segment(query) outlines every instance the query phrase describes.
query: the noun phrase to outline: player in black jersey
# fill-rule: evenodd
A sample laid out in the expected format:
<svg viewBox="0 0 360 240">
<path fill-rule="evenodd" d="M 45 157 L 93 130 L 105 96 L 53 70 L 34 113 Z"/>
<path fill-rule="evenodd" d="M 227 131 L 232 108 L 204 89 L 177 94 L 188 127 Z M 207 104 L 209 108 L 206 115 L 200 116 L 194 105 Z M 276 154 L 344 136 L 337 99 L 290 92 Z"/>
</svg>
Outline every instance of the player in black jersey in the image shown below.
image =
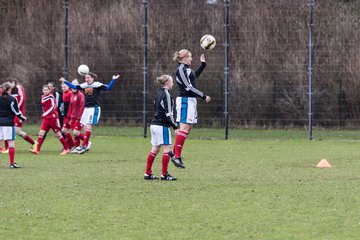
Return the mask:
<svg viewBox="0 0 360 240">
<path fill-rule="evenodd" d="M 81 154 L 89 150 L 91 146 L 91 142 L 89 141 L 91 134 L 92 126 L 97 125 L 100 118 L 101 110 L 99 97 L 102 90 L 107 91 L 111 90 L 112 87 L 115 82 L 115 80 L 119 78 L 119 75 L 113 75 L 111 82 L 107 85 L 94 80 L 97 80 L 97 75 L 93 73 L 89 72 L 89 73 L 85 75 L 85 82 L 79 85 L 75 85 L 67 81 L 63 78 L 60 79 L 60 81 L 68 85 L 70 88 L 84 91 L 85 97 L 85 108 L 83 113 L 81 117 L 80 123 L 84 126 L 84 139 L 81 145 L 77 148 L 77 152 Z"/>
<path fill-rule="evenodd" d="M 200 57 L 201 65 L 195 72 L 190 67 L 192 60 L 192 54 L 189 50 L 183 49 L 179 51 L 174 53 L 173 60 L 178 62 L 176 73 L 176 80 L 179 91 L 179 95 L 176 99 L 176 106 L 177 116 L 176 120 L 179 124 L 180 128 L 176 137 L 174 147 L 174 153 L 175 155 L 172 161 L 176 167 L 185 168 L 182 159 L 182 149 L 184 145 L 186 139 L 191 130 L 193 125 L 197 123 L 197 97 L 202 99 L 209 103 L 211 100 L 211 98 L 198 89 L 196 85 L 196 79 L 202 72 L 206 66 L 205 55 L 202 53 Z"/>
<path fill-rule="evenodd" d="M 10 164 L 10 168 L 14 169 L 15 168 L 20 168 L 20 166 L 16 164 L 14 160 L 15 156 L 15 143 L 14 145 L 15 138 L 15 134 L 14 119 L 16 115 L 20 120 L 25 121 L 26 117 L 22 115 L 21 111 L 19 109 L 17 101 L 14 97 L 10 95 L 10 93 L 12 86 L 11 82 L 6 82 L 1 85 L 3 94 L 0 97 L 0 139 L 8 142 L 9 154 Z"/>
<path fill-rule="evenodd" d="M 173 85 L 173 78 L 168 75 L 164 75 L 157 78 L 156 81 L 161 87 L 154 101 L 154 113 L 153 118 L 151 122 L 150 128 L 151 134 L 151 142 L 152 146 L 151 150 L 148 155 L 144 177 L 145 180 L 154 180 L 159 178 L 152 174 L 152 166 L 155 159 L 160 150 L 163 146 L 162 165 L 162 171 L 161 180 L 170 181 L 176 180 L 178 179 L 172 176 L 168 173 L 168 165 L 170 158 L 174 156 L 171 150 L 171 144 L 172 146 L 171 138 L 171 134 L 170 127 L 176 130 L 178 126 L 174 119 L 173 114 L 173 100 L 170 95 L 169 90 L 171 90 Z"/>
</svg>

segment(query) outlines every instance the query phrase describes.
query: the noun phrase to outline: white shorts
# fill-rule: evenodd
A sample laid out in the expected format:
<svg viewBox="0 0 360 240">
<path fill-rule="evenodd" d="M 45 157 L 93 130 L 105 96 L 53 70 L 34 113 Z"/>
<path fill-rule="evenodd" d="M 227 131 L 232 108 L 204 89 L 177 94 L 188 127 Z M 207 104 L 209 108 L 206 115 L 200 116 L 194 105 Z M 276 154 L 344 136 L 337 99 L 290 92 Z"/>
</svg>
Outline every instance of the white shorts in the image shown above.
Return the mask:
<svg viewBox="0 0 360 240">
<path fill-rule="evenodd" d="M 176 122 L 190 124 L 196 124 L 198 116 L 197 111 L 197 99 L 194 97 L 177 97 L 176 100 L 176 109 L 177 115 Z"/>
<path fill-rule="evenodd" d="M 172 144 L 171 137 L 171 132 L 169 127 L 162 126 L 156 125 L 150 125 L 151 139 L 151 144 L 154 146 L 166 145 L 170 145 Z"/>
<path fill-rule="evenodd" d="M 0 126 L 0 140 L 15 140 L 15 127 L 13 126 Z"/>
<path fill-rule="evenodd" d="M 100 106 L 95 106 L 97 107 L 85 107 L 81 117 L 80 123 L 84 125 L 97 125 L 99 121 L 101 112 L 101 110 Z"/>
</svg>

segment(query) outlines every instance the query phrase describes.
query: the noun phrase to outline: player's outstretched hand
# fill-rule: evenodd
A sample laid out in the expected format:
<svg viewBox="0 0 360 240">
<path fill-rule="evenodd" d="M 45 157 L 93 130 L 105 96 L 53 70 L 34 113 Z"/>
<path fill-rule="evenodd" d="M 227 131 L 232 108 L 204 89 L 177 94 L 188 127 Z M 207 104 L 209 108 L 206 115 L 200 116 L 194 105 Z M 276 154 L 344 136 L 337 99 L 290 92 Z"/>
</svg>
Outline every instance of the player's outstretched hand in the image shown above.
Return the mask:
<svg viewBox="0 0 360 240">
<path fill-rule="evenodd" d="M 59 80 L 60 82 L 64 82 L 65 80 L 62 76 Z"/>
<path fill-rule="evenodd" d="M 205 55 L 206 54 L 201 54 L 200 57 L 200 61 L 202 62 L 206 62 Z"/>
<path fill-rule="evenodd" d="M 114 79 L 114 80 L 119 78 L 120 75 L 113 75 L 112 79 Z"/>
<path fill-rule="evenodd" d="M 205 98 L 206 103 L 209 103 L 211 101 L 211 97 L 210 96 L 206 96 L 206 100 Z"/>
</svg>

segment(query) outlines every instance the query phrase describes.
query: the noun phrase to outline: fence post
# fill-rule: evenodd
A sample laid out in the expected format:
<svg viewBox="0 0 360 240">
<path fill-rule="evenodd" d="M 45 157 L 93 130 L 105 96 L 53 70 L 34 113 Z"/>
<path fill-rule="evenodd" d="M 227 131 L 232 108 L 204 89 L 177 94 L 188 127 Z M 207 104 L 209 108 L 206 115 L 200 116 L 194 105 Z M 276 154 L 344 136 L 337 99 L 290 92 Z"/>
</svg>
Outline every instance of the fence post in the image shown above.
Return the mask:
<svg viewBox="0 0 360 240">
<path fill-rule="evenodd" d="M 144 7 L 144 42 L 143 47 L 144 53 L 143 78 L 143 118 L 144 134 L 144 138 L 148 137 L 147 136 L 147 76 L 148 72 L 147 55 L 147 45 L 148 47 L 147 40 L 148 42 L 147 35 L 147 29 L 148 25 L 147 20 L 147 9 L 148 1 L 146 0 L 143 1 Z"/>
<path fill-rule="evenodd" d="M 228 36 L 229 37 L 228 31 L 229 27 L 229 0 L 224 0 L 224 109 L 225 137 L 226 141 L 228 138 L 228 134 L 229 114 L 228 104 L 229 86 L 229 68 L 228 64 L 229 42 Z"/>
<path fill-rule="evenodd" d="M 312 106 L 312 94 L 313 96 L 312 87 L 312 70 L 313 72 L 312 63 L 312 46 L 313 48 L 312 40 L 313 20 L 313 12 L 312 14 L 313 6 L 313 0 L 308 0 L 308 5 L 309 9 L 308 16 L 308 89 L 309 87 L 308 94 L 308 136 L 309 140 L 313 140 L 312 131 L 312 121 L 313 117 Z"/>
<path fill-rule="evenodd" d="M 68 0 L 64 0 L 64 62 L 63 77 L 67 80 L 69 80 L 68 75 L 69 68 L 68 63 L 68 49 L 69 45 L 68 42 L 68 8 L 69 4 Z"/>
<path fill-rule="evenodd" d="M 346 104 L 345 96 L 345 92 L 343 86 L 342 79 L 340 79 L 339 82 L 339 93 L 338 97 L 339 105 L 339 125 L 342 130 L 345 126 L 345 102 Z"/>
<path fill-rule="evenodd" d="M 277 111 L 276 107 L 277 89 L 277 85 L 276 78 L 274 78 L 273 81 L 273 87 L 272 100 L 271 111 L 272 109 L 271 114 L 271 125 L 274 129 L 276 125 L 277 116 L 276 109 Z"/>
</svg>

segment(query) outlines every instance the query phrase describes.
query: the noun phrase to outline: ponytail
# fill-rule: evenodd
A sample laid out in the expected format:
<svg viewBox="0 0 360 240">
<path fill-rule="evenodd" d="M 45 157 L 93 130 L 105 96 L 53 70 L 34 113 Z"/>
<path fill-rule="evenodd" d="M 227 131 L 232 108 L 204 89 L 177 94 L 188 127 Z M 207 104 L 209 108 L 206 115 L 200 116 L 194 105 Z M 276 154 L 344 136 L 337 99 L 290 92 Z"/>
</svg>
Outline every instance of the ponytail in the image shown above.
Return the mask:
<svg viewBox="0 0 360 240">
<path fill-rule="evenodd" d="M 184 58 L 190 53 L 190 51 L 186 49 L 182 49 L 179 51 L 174 52 L 173 57 L 173 61 L 177 61 L 179 62 Z"/>
<path fill-rule="evenodd" d="M 7 93 L 12 87 L 12 84 L 9 82 L 5 82 L 1 85 L 3 92 L 3 93 Z"/>
<path fill-rule="evenodd" d="M 156 78 L 156 82 L 162 86 L 165 86 L 163 85 L 172 78 L 170 75 L 163 75 L 161 76 Z"/>
</svg>

